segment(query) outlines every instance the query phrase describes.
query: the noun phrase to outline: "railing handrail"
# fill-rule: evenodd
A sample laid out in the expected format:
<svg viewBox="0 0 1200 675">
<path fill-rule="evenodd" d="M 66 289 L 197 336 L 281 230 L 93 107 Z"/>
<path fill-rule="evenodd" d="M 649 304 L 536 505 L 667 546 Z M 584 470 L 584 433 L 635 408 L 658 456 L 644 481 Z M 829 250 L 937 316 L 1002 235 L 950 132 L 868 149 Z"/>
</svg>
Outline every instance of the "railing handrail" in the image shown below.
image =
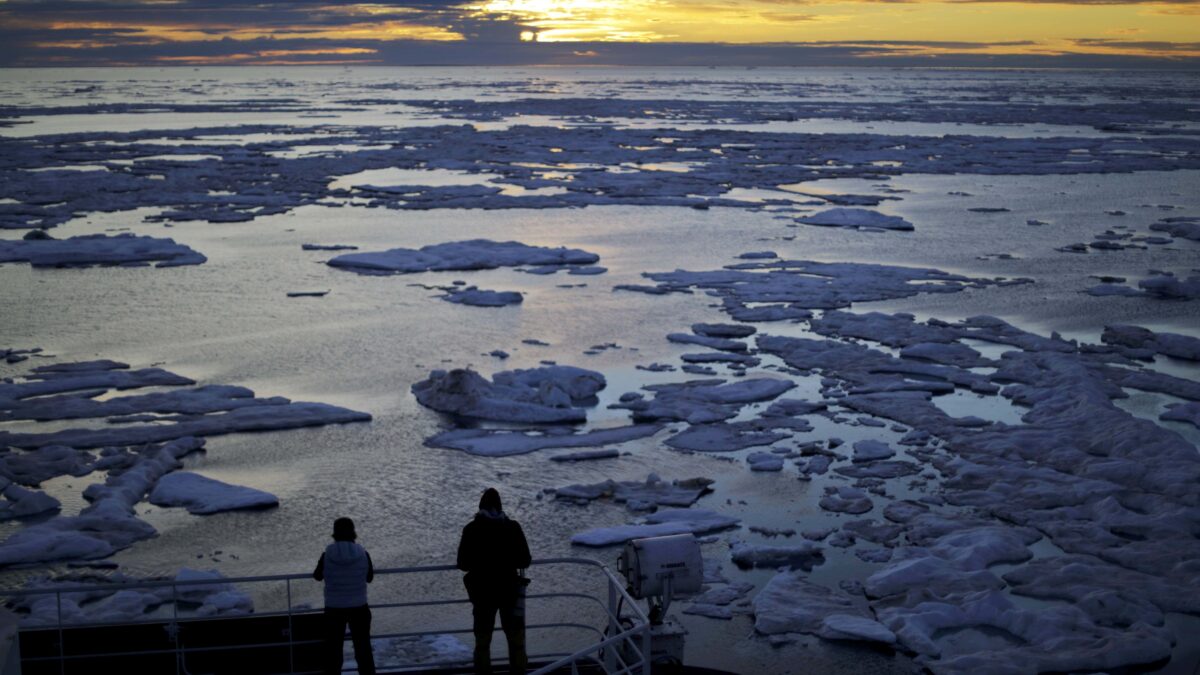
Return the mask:
<svg viewBox="0 0 1200 675">
<path fill-rule="evenodd" d="M 606 609 L 608 625 L 614 634 L 599 630 L 602 640 L 561 658 L 552 665 L 556 667 L 577 661 L 600 650 L 609 649 L 640 634 L 644 638 L 639 662 L 644 668 L 648 662 L 650 620 L 619 579 L 606 564 L 592 558 L 574 557 L 540 558 L 531 562 L 531 566 L 564 564 L 594 567 L 601 572 L 609 593 L 609 606 L 598 598 L 577 593 L 548 593 L 531 595 L 530 598 L 589 597 Z M 0 589 L 0 595 L 12 598 L 54 594 L 61 599 L 63 595 L 77 593 L 99 593 L 111 594 L 130 589 L 168 588 L 176 590 L 171 601 L 177 601 L 179 589 L 207 586 L 287 581 L 289 601 L 287 611 L 219 617 L 232 619 L 247 616 L 286 615 L 290 618 L 298 607 L 291 605 L 291 581 L 313 580 L 310 572 L 256 576 L 183 579 L 126 580 L 108 583 L 64 585 L 6 590 Z M 380 576 L 454 571 L 458 568 L 450 563 L 375 569 L 375 575 Z M 621 630 L 617 628 L 621 611 L 615 604 L 618 600 L 632 615 L 633 625 Z M 60 611 L 58 625 L 20 626 L 19 630 L 65 629 Z M 130 624 L 143 622 L 125 621 L 84 622 L 77 627 Z M 465 603 L 470 601 L 464 596 L 450 601 L 437 601 L 449 603 Z M 422 602 L 400 603 L 397 607 L 427 604 Z M 633 666 L 626 665 L 619 672 L 632 672 Z M 444 629 L 437 632 L 468 632 L 464 630 Z M 182 617 L 175 616 L 167 620 L 173 623 L 178 622 Z M 59 653 L 58 660 L 72 658 Z M 412 635 L 437 633 L 421 631 Z M 548 628 L 565 624 L 547 624 Z M 205 620 L 212 617 L 195 617 Z M 185 652 L 194 650 L 176 649 Z"/>
<path fill-rule="evenodd" d="M 53 593 L 79 593 L 126 590 L 136 588 L 167 588 L 183 586 L 194 586 L 312 579 L 312 573 L 286 574 L 188 579 L 154 579 L 121 581 L 93 584 L 67 585 L 39 588 L 0 589 L 0 595 L 12 597 Z M 580 564 L 598 567 L 607 573 L 610 581 L 620 584 L 606 564 L 590 558 L 574 557 L 533 559 L 531 566 L 557 564 Z M 375 575 L 406 574 L 457 570 L 457 566 L 450 564 L 376 568 Z"/>
</svg>

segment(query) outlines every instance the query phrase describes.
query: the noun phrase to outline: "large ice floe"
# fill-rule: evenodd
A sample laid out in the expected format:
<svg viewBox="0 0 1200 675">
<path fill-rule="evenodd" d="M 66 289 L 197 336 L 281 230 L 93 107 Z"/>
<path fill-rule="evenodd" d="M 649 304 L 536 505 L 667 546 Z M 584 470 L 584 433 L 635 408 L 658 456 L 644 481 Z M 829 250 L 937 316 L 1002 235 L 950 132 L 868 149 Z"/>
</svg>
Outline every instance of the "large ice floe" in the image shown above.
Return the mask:
<svg viewBox="0 0 1200 675">
<path fill-rule="evenodd" d="M 503 242 L 478 239 L 430 245 L 419 249 L 398 248 L 379 252 L 367 252 L 344 254 L 330 259 L 327 264 L 334 267 L 365 273 L 385 273 L 406 274 L 431 271 L 479 270 L 528 265 L 591 265 L 599 261 L 599 256 L 579 249 L 536 247 L 513 241 Z"/>
<path fill-rule="evenodd" d="M 1020 283 L 1028 283 L 1027 279 L 995 279 L 973 278 L 932 269 L 858 263 L 829 263 L 810 261 L 781 260 L 732 264 L 719 271 L 684 271 L 644 273 L 658 286 L 646 287 L 624 285 L 615 287 L 621 290 L 664 292 L 688 291 L 691 287 L 705 290 L 721 299 L 724 310 L 736 319 L 746 321 L 800 320 L 811 318 L 813 309 L 832 309 L 848 307 L 851 303 L 904 298 L 923 293 L 953 293 L 969 288 Z"/>
<path fill-rule="evenodd" d="M 562 424 L 586 421 L 586 410 L 582 407 L 607 385 L 604 376 L 597 372 L 570 366 L 548 366 L 540 368 L 499 372 L 489 381 L 471 369 L 435 370 L 427 378 L 412 385 L 413 394 L 422 405 L 441 412 L 474 418 L 506 422 Z M 570 447 L 564 445 L 546 447 Z"/>
<path fill-rule="evenodd" d="M 21 240 L 0 240 L 0 263 L 13 262 L 27 262 L 36 267 L 76 267 L 96 265 L 130 265 L 155 263 L 156 268 L 200 264 L 206 262 L 206 257 L 190 248 L 171 239 L 149 237 L 123 233 L 111 236 L 102 234 L 84 235 L 62 239 L 55 239 L 36 229 L 42 236 L 27 236 Z"/>
<path fill-rule="evenodd" d="M 148 498 L 151 503 L 162 506 L 184 506 L 192 514 L 208 514 L 233 510 L 266 508 L 278 505 L 278 498 L 266 492 L 242 486 L 232 485 L 194 473 L 182 472 L 175 472 L 162 477 L 150 492 Z"/>
<path fill-rule="evenodd" d="M 795 222 L 810 225 L 872 230 L 891 230 L 910 231 L 914 229 L 913 224 L 898 216 L 889 216 L 869 209 L 851 208 L 834 208 L 808 216 L 797 218 Z"/>
<path fill-rule="evenodd" d="M 189 474 L 168 476 L 181 466 L 181 458 L 204 447 L 205 440 L 196 436 L 282 429 L 369 420 L 371 415 L 320 403 L 294 403 L 282 397 L 256 398 L 248 388 L 214 385 L 191 387 L 194 381 L 158 368 L 131 369 L 126 363 L 102 360 L 40 366 L 18 379 L 0 382 L 0 421 L 55 422 L 101 420 L 104 426 L 23 432 L 1 431 L 0 475 L 6 501 L 0 505 L 0 517 L 19 518 L 56 510 L 58 500 L 32 489 L 58 476 L 85 476 L 102 471 L 107 477 L 86 487 L 82 495 L 90 503 L 76 515 L 55 517 L 18 529 L 0 544 L 0 567 L 64 560 L 99 559 L 156 534 L 154 527 L 137 517 L 135 506 L 148 496 L 156 504 L 187 506 L 194 513 L 208 513 L 237 508 L 262 508 L 278 502 L 273 495 Z M 144 387 L 170 388 L 148 393 L 103 398 L 112 390 L 134 390 Z"/>
</svg>

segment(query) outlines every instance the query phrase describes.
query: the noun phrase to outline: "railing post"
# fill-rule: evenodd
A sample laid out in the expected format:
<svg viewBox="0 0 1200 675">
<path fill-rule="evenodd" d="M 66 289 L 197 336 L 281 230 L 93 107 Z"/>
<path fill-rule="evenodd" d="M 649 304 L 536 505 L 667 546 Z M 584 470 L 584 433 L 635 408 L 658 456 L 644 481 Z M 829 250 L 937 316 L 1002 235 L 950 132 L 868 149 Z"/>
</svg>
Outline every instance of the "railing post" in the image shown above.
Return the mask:
<svg viewBox="0 0 1200 675">
<path fill-rule="evenodd" d="M 651 675 L 652 671 L 652 647 L 651 624 L 647 623 L 644 627 L 642 637 L 642 675 Z"/>
<path fill-rule="evenodd" d="M 61 591 L 56 591 L 57 620 L 58 630 L 58 636 L 60 663 L 60 675 L 65 675 L 65 649 L 62 610 L 62 602 Z"/>
<path fill-rule="evenodd" d="M 620 633 L 620 624 L 616 613 L 618 610 L 618 597 L 616 585 L 612 579 L 605 575 L 607 580 L 608 594 L 608 612 L 609 616 L 608 627 L 608 632 L 610 636 L 614 636 Z M 610 673 L 615 670 L 615 655 L 616 645 L 609 645 L 604 648 L 603 660 L 605 672 Z"/>
<path fill-rule="evenodd" d="M 292 611 L 292 600 L 290 579 L 286 579 L 287 608 L 289 665 L 289 673 L 295 673 L 294 658 L 294 633 Z"/>
<path fill-rule="evenodd" d="M 178 624 L 179 599 L 178 588 L 176 584 L 172 583 L 172 624 L 174 629 L 172 640 L 174 642 L 175 656 L 175 667 L 176 675 L 180 675 L 183 669 L 182 664 L 183 657 L 180 651 L 179 622 Z"/>
</svg>

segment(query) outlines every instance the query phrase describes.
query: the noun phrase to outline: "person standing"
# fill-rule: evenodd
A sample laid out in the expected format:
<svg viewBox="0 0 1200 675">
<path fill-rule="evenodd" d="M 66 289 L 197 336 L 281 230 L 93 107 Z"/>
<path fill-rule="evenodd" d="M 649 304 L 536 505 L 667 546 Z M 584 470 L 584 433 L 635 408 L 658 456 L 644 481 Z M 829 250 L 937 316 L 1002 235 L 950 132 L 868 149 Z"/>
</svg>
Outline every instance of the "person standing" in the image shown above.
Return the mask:
<svg viewBox="0 0 1200 675">
<path fill-rule="evenodd" d="M 466 572 L 464 583 L 473 607 L 473 630 L 475 638 L 474 659 L 475 672 L 479 675 L 489 675 L 491 671 L 490 648 L 497 612 L 507 641 L 511 673 L 524 673 L 527 665 L 523 600 L 524 585 L 528 583 L 519 572 L 531 564 L 531 556 L 526 538 L 520 525 L 504 513 L 498 491 L 489 487 L 480 498 L 479 511 L 463 529 L 457 553 L 457 568 Z"/>
<path fill-rule="evenodd" d="M 374 580 L 373 564 L 367 551 L 357 543 L 354 522 L 348 517 L 334 520 L 333 541 L 321 556 L 313 573 L 313 579 L 324 582 L 325 655 L 322 671 L 328 675 L 338 675 L 342 668 L 345 631 L 349 624 L 358 672 L 363 675 L 375 675 L 376 671 L 370 639 L 371 629 L 371 615 L 367 598 L 367 584 Z"/>
</svg>

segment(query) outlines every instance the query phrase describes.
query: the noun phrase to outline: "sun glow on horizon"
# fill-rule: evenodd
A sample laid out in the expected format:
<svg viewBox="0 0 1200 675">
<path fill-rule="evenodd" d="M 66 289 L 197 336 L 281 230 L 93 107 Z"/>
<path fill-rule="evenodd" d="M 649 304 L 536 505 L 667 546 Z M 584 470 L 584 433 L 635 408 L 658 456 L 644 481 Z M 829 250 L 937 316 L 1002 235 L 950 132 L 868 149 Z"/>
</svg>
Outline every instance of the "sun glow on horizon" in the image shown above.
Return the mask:
<svg viewBox="0 0 1200 675">
<path fill-rule="evenodd" d="M 462 0 L 460 4 L 409 6 L 384 2 L 338 3 L 333 0 L 298 0 L 294 3 L 215 6 L 193 0 L 148 0 L 123 4 L 117 11 L 99 0 L 74 0 L 68 9 L 37 11 L 36 0 L 0 0 L 0 29 L 25 38 L 18 43 L 68 62 L 71 54 L 113 50 L 112 61 L 131 59 L 138 49 L 166 52 L 144 57 L 152 61 L 221 59 L 248 63 L 274 50 L 261 41 L 287 41 L 290 53 L 306 58 L 323 55 L 356 63 L 364 52 L 351 51 L 394 42 L 449 42 L 490 44 L 519 43 L 684 43 L 702 45 L 800 46 L 837 50 L 850 60 L 892 56 L 985 55 L 1111 55 L 1185 59 L 1200 57 L 1200 0 L 681 0 Z M 603 61 L 613 51 L 583 47 L 573 51 L 526 49 L 523 54 L 570 54 L 583 63 Z M 213 42 L 257 43 L 250 48 L 228 47 L 224 56 L 214 54 Z M 180 50 L 190 43 L 199 46 L 193 57 Z"/>
</svg>

